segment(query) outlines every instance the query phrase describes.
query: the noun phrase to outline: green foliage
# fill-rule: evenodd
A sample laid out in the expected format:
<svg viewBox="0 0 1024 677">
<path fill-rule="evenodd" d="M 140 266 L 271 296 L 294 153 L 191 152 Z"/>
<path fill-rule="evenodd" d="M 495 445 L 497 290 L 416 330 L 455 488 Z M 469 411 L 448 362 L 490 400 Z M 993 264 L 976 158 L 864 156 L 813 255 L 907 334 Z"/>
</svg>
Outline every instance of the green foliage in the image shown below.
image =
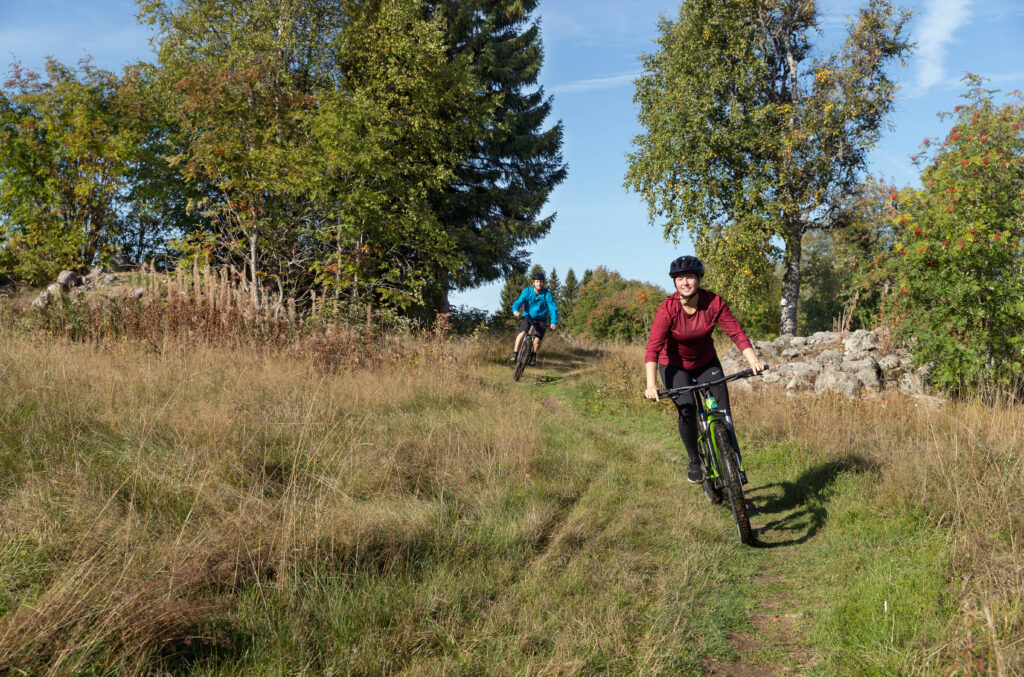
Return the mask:
<svg viewBox="0 0 1024 677">
<path fill-rule="evenodd" d="M 95 264 L 97 259 L 110 254 L 122 226 L 118 213 L 130 164 L 138 149 L 137 140 L 118 116 L 117 105 L 119 82 L 114 73 L 93 67 L 87 59 L 80 62 L 76 70 L 49 57 L 46 64 L 46 79 L 15 64 L 0 98 L 0 274 L 36 285 L 52 282 L 57 273 L 64 268 L 84 268 Z"/>
<path fill-rule="evenodd" d="M 917 161 L 923 165 L 921 192 L 909 194 L 894 220 L 901 231 L 898 286 L 901 310 L 907 314 L 904 329 L 918 361 L 935 363 L 930 376 L 935 384 L 960 392 L 984 386 L 1019 386 L 1024 370 L 1024 283 L 1021 244 L 1024 239 L 1024 130 L 1024 100 L 1018 91 L 999 106 L 978 76 L 967 74 L 966 103 L 943 115 L 955 123 L 940 145 L 927 138 Z"/>
<path fill-rule="evenodd" d="M 775 250 L 768 233 L 731 224 L 715 232 L 711 237 L 698 237 L 696 252 L 707 264 L 702 286 L 711 289 L 730 301 L 730 308 L 738 317 L 742 317 L 744 329 L 753 338 L 767 338 L 779 334 L 779 308 L 781 295 L 774 257 Z"/>
<path fill-rule="evenodd" d="M 910 14 L 896 9 L 886 0 L 870 0 L 850 24 L 845 41 L 837 51 L 815 59 L 813 37 L 822 25 L 816 3 L 685 0 L 676 20 L 661 19 L 657 51 L 642 57 L 644 73 L 637 81 L 635 100 L 640 106 L 639 121 L 646 131 L 635 138 L 625 182 L 647 202 L 651 222 L 663 219 L 665 235 L 677 242 L 685 232 L 693 237 L 698 251 L 735 274 L 762 276 L 780 260 L 784 263 L 780 330 L 795 333 L 802 234 L 812 228 L 836 228 L 847 224 L 848 199 L 893 102 L 897 84 L 886 75 L 886 67 L 909 50 L 902 31 Z M 755 307 L 767 281 L 741 282 L 728 284 L 729 297 L 737 307 Z M 729 234 L 729 244 L 715 241 Z"/>
<path fill-rule="evenodd" d="M 475 129 L 482 111 L 471 95 L 476 87 L 465 59 L 447 55 L 442 21 L 425 16 L 417 0 L 383 0 L 367 3 L 334 3 L 310 0 L 293 3 L 193 0 L 177 3 L 151 0 L 141 3 L 141 16 L 157 28 L 159 48 L 158 84 L 168 104 L 178 146 L 171 160 L 187 178 L 212 188 L 192 205 L 204 215 L 217 239 L 211 254 L 220 262 L 244 265 L 257 289 L 270 277 L 295 296 L 313 287 L 326 288 L 341 303 L 359 307 L 364 304 L 404 307 L 415 301 L 438 267 L 453 267 L 458 259 L 454 243 L 431 211 L 427 196 L 450 185 L 454 167 L 468 149 L 468 130 Z"/>
<path fill-rule="evenodd" d="M 550 273 L 547 277 L 546 286 L 550 291 L 557 305 L 561 308 L 562 298 L 562 284 L 557 273 L 555 268 L 553 267 Z"/>
<path fill-rule="evenodd" d="M 531 284 L 526 274 L 512 274 L 507 277 L 500 295 L 499 309 L 494 316 L 495 325 L 501 322 L 509 321 L 512 316 L 512 304 L 516 301 L 522 290 Z"/>
<path fill-rule="evenodd" d="M 845 322 L 846 329 L 869 328 L 889 322 L 885 314 L 894 271 L 892 263 L 897 236 L 896 206 L 914 191 L 903 188 L 902 197 L 895 187 L 869 176 L 858 188 L 851 201 L 850 222 L 846 228 L 828 231 L 807 233 L 804 238 L 805 257 L 802 269 L 800 324 L 806 333 L 832 329 L 834 322 Z"/>
<path fill-rule="evenodd" d="M 571 314 L 566 325 L 573 334 L 583 337 L 600 340 L 624 340 L 633 341 L 646 340 L 657 308 L 668 294 L 657 286 L 633 280 L 624 279 L 619 273 L 600 266 L 587 277 L 587 281 L 579 286 Z"/>
<path fill-rule="evenodd" d="M 479 119 L 472 133 L 472 150 L 456 168 L 455 190 L 436 191 L 433 196 L 434 211 L 456 243 L 461 264 L 449 267 L 436 283 L 447 288 L 465 289 L 507 276 L 529 258 L 523 247 L 548 233 L 555 216 L 539 216 L 550 193 L 567 175 L 561 152 L 563 131 L 561 121 L 544 130 L 553 103 L 538 84 L 543 58 L 539 23 L 532 17 L 539 0 L 446 0 L 430 4 L 443 7 L 447 22 L 446 40 L 451 54 L 467 59 L 480 86 L 472 99 L 489 114 Z"/>
<path fill-rule="evenodd" d="M 563 322 L 567 322 L 572 312 L 578 292 L 579 283 L 573 269 L 569 268 L 564 282 L 562 285 L 560 297 L 557 301 L 559 309 L 560 317 L 563 318 Z"/>
</svg>

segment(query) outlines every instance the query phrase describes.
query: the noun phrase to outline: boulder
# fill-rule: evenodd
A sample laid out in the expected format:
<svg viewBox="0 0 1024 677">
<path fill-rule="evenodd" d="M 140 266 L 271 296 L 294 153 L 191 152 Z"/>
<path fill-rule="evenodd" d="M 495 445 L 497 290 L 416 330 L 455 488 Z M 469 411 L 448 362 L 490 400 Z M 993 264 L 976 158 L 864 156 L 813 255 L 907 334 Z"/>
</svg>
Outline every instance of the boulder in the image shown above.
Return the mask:
<svg viewBox="0 0 1024 677">
<path fill-rule="evenodd" d="M 806 351 L 801 347 L 790 347 L 782 350 L 781 355 L 782 358 L 790 358 L 799 357 L 803 355 Z"/>
<path fill-rule="evenodd" d="M 837 350 L 831 349 L 827 349 L 818 354 L 818 359 L 823 365 L 830 364 L 838 364 L 842 362 L 843 358 L 842 354 Z"/>
<path fill-rule="evenodd" d="M 872 368 L 857 370 L 856 376 L 860 383 L 867 390 L 871 392 L 878 392 L 881 388 L 882 384 L 877 371 Z"/>
<path fill-rule="evenodd" d="M 793 362 L 781 364 L 777 371 L 783 376 L 788 377 L 804 376 L 815 377 L 822 369 L 821 363 L 815 360 L 809 361 Z"/>
<path fill-rule="evenodd" d="M 799 390 L 809 390 L 815 388 L 815 378 L 813 375 L 804 373 L 798 373 L 791 378 L 786 385 L 786 389 L 790 391 Z"/>
<path fill-rule="evenodd" d="M 79 286 L 82 282 L 82 278 L 76 273 L 70 270 L 63 270 L 57 277 L 56 282 L 61 286 L 67 288 Z"/>
<path fill-rule="evenodd" d="M 924 380 L 921 375 L 914 373 L 906 373 L 899 379 L 899 389 L 904 392 L 916 396 L 925 395 Z"/>
<path fill-rule="evenodd" d="M 847 354 L 865 352 L 876 349 L 880 343 L 877 335 L 870 331 L 861 329 L 854 332 L 848 337 L 844 343 L 845 350 Z"/>
<path fill-rule="evenodd" d="M 778 382 L 782 380 L 782 375 L 777 371 L 768 371 L 763 374 L 762 378 L 764 383 L 769 384 L 773 384 Z"/>
<path fill-rule="evenodd" d="M 883 355 L 878 361 L 878 367 L 885 373 L 890 373 L 903 368 L 901 360 L 896 355 Z"/>
<path fill-rule="evenodd" d="M 866 369 L 877 370 L 877 364 L 873 357 L 868 356 L 856 360 L 844 359 L 841 364 L 841 369 L 848 372 L 855 373 Z"/>
<path fill-rule="evenodd" d="M 821 331 L 813 334 L 809 337 L 807 337 L 807 345 L 814 347 L 825 345 L 827 345 L 838 342 L 840 338 L 840 334 L 829 331 Z"/>
<path fill-rule="evenodd" d="M 851 398 L 856 397 L 860 389 L 860 382 L 858 378 L 852 374 L 846 372 L 836 371 L 828 371 L 820 374 L 815 383 L 815 392 L 818 394 L 826 392 L 830 392 Z"/>
<path fill-rule="evenodd" d="M 37 309 L 44 309 L 49 306 L 53 299 L 49 287 L 46 290 L 42 291 L 32 303 L 31 306 Z"/>
</svg>

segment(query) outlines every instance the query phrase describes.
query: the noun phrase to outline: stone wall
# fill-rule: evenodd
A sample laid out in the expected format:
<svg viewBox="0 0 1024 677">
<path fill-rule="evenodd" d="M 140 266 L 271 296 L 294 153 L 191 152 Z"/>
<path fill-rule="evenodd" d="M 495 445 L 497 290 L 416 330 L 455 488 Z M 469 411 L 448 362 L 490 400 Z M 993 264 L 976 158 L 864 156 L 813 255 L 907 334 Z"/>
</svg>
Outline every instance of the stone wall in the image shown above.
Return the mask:
<svg viewBox="0 0 1024 677">
<path fill-rule="evenodd" d="M 762 377 L 732 382 L 729 388 L 748 389 L 755 387 L 770 387 L 792 392 L 834 393 L 848 397 L 877 396 L 887 391 L 898 391 L 917 397 L 929 397 L 927 390 L 928 366 L 915 368 L 907 350 L 890 346 L 885 329 L 859 330 L 846 334 L 819 332 L 807 337 L 784 335 L 772 341 L 755 342 L 755 348 L 770 368 Z M 748 365 L 734 345 L 720 357 L 726 374 L 746 369 Z"/>
<path fill-rule="evenodd" d="M 66 296 L 72 296 L 104 290 L 107 295 L 121 298 L 136 299 L 142 298 L 146 293 L 146 287 L 130 285 L 131 279 L 131 274 L 118 273 L 105 273 L 97 269 L 82 277 L 71 270 L 64 270 L 58 275 L 57 280 L 40 293 L 32 303 L 32 307 L 42 309 L 47 307 L 59 298 Z"/>
</svg>

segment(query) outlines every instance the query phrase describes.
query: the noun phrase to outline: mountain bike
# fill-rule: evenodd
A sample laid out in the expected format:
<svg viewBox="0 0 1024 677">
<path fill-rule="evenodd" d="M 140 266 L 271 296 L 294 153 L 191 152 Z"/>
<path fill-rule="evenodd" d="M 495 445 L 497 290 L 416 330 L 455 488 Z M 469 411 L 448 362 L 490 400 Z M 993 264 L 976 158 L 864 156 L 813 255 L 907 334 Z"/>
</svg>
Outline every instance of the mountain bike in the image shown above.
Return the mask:
<svg viewBox="0 0 1024 677">
<path fill-rule="evenodd" d="M 748 545 L 754 539 L 742 486 L 747 480 L 741 457 L 735 442 L 735 435 L 731 418 L 725 410 L 718 408 L 718 402 L 709 390 L 713 386 L 754 375 L 753 370 L 747 369 L 714 381 L 658 391 L 659 397 L 672 397 L 679 394 L 692 393 L 697 404 L 698 424 L 698 446 L 704 478 L 700 484 L 710 503 L 719 504 L 723 499 L 723 489 L 734 518 L 741 542 Z"/>
<path fill-rule="evenodd" d="M 536 335 L 535 328 L 539 326 L 546 326 L 544 322 L 527 317 L 529 324 L 529 328 L 524 335 L 517 357 L 513 373 L 513 381 L 518 382 L 530 359 L 534 353 L 533 349 L 534 339 Z"/>
</svg>

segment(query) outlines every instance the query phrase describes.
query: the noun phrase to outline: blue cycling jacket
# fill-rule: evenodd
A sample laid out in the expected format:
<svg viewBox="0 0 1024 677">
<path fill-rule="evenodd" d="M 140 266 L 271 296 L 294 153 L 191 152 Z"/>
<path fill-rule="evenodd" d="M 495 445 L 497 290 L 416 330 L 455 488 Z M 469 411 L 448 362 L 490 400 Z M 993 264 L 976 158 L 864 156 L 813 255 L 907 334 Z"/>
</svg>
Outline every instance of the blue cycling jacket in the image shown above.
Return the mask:
<svg viewBox="0 0 1024 677">
<path fill-rule="evenodd" d="M 525 303 L 524 314 L 532 319 L 544 321 L 553 324 L 557 324 L 557 308 L 551 293 L 547 288 L 543 288 L 539 293 L 535 292 L 532 285 L 524 290 L 512 306 L 513 311 L 518 311 Z"/>
</svg>

